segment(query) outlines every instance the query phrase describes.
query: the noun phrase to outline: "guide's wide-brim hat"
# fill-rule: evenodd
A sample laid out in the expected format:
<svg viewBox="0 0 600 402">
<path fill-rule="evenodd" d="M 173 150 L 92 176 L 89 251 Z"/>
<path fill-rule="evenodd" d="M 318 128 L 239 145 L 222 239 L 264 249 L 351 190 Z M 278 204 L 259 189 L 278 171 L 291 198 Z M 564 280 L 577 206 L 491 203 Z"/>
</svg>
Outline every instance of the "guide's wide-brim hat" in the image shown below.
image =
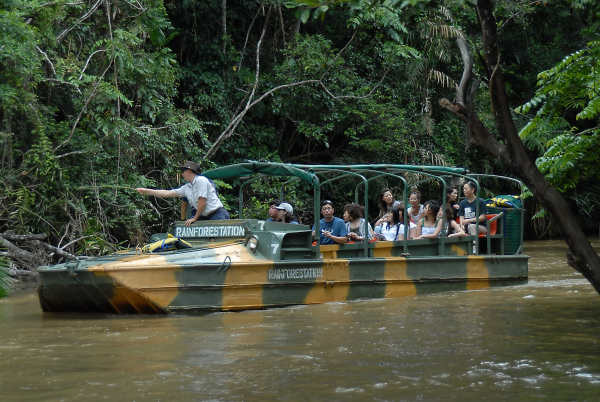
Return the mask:
<svg viewBox="0 0 600 402">
<path fill-rule="evenodd" d="M 200 174 L 201 168 L 200 170 L 200 166 L 198 163 L 190 161 L 187 161 L 180 166 L 178 168 L 183 170 L 188 169 L 190 169 L 198 174 Z"/>
</svg>

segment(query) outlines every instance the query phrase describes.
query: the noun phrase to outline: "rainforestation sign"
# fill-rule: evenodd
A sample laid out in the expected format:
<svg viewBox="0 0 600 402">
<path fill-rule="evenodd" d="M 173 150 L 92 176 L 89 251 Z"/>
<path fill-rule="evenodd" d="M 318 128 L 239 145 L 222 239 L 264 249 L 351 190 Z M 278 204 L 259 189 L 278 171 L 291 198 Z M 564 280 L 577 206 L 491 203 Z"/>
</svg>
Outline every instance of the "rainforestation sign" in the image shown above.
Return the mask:
<svg viewBox="0 0 600 402">
<path fill-rule="evenodd" d="M 189 227 L 181 226 L 175 227 L 175 237 L 245 237 L 245 230 L 243 226 L 239 225 L 229 225 L 227 226 L 195 226 Z"/>
<path fill-rule="evenodd" d="M 323 277 L 323 268 L 295 268 L 291 269 L 268 269 L 268 279 L 271 280 L 304 279 L 317 279 Z"/>
</svg>

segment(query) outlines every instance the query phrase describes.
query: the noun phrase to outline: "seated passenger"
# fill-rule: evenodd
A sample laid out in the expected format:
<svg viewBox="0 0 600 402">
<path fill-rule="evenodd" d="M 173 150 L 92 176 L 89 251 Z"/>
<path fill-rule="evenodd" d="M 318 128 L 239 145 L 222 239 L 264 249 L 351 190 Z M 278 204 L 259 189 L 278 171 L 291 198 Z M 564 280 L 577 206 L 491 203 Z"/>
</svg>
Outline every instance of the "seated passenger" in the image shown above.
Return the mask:
<svg viewBox="0 0 600 402">
<path fill-rule="evenodd" d="M 332 201 L 326 200 L 322 202 L 321 214 L 325 217 L 319 221 L 320 229 L 320 244 L 324 245 L 333 244 L 345 244 L 347 241 L 347 235 L 346 226 L 343 220 L 334 216 L 334 210 Z M 315 228 L 313 225 L 313 238 L 315 238 Z"/>
<path fill-rule="evenodd" d="M 456 187 L 452 185 L 451 185 L 446 188 L 446 204 L 452 207 L 452 218 L 455 219 L 458 217 L 458 213 L 459 205 L 457 201 L 458 201 L 458 191 Z"/>
<path fill-rule="evenodd" d="M 384 216 L 387 214 L 388 210 L 395 206 L 400 205 L 400 201 L 395 200 L 395 199 L 390 188 L 385 187 L 381 190 L 380 194 L 379 209 L 380 210 L 379 214 L 378 219 L 375 223 L 375 232 L 380 234 L 382 226 L 385 222 Z"/>
<path fill-rule="evenodd" d="M 487 207 L 485 202 L 482 198 L 476 199 L 476 184 L 471 181 L 464 184 L 463 189 L 466 199 L 462 200 L 459 205 L 459 210 L 458 214 L 460 218 L 460 223 L 469 235 L 475 235 L 476 233 L 477 222 L 479 222 L 479 233 L 483 234 L 487 233 L 486 221 Z M 476 210 L 477 202 L 479 205 L 479 216 L 476 216 Z"/>
<path fill-rule="evenodd" d="M 345 222 L 349 241 L 361 242 L 365 241 L 365 222 L 363 208 L 358 204 L 353 203 L 345 205 L 343 217 Z M 373 231 L 370 224 L 368 224 L 367 242 L 371 240 Z"/>
<path fill-rule="evenodd" d="M 278 220 L 278 216 L 276 207 L 278 207 L 281 203 L 282 202 L 278 199 L 274 199 L 269 202 L 269 208 L 268 213 L 269 217 L 266 221 L 276 221 Z"/>
<path fill-rule="evenodd" d="M 288 203 L 282 202 L 276 207 L 277 215 L 277 221 L 284 223 L 299 224 L 297 221 L 293 220 L 293 207 Z"/>
<path fill-rule="evenodd" d="M 381 234 L 385 240 L 391 241 L 398 240 L 404 240 L 405 230 L 403 220 L 403 207 L 401 204 L 400 208 L 394 206 L 392 209 L 386 216 L 387 221 L 384 225 L 382 229 Z M 411 222 L 409 226 L 408 237 L 409 239 L 414 237 L 416 234 L 416 230 L 417 228 L 415 224 Z"/>
<path fill-rule="evenodd" d="M 424 217 L 420 219 L 417 225 L 420 230 L 421 234 L 415 237 L 415 239 L 434 238 L 439 237 L 443 227 L 443 223 L 442 220 L 437 218 L 438 212 L 442 208 L 434 201 L 427 201 L 424 206 Z"/>
<path fill-rule="evenodd" d="M 409 196 L 409 202 L 411 206 L 407 211 L 412 222 L 415 223 L 421 218 L 423 217 L 423 210 L 424 208 L 422 204 L 420 204 L 421 194 L 418 190 L 412 190 Z"/>
<path fill-rule="evenodd" d="M 461 226 L 453 219 L 452 214 L 454 209 L 451 205 L 446 205 L 446 224 L 444 225 L 444 229 L 443 233 L 445 233 L 447 237 L 464 237 L 465 233 Z M 441 208 L 440 208 L 437 216 L 440 220 L 443 219 L 443 212 Z"/>
</svg>

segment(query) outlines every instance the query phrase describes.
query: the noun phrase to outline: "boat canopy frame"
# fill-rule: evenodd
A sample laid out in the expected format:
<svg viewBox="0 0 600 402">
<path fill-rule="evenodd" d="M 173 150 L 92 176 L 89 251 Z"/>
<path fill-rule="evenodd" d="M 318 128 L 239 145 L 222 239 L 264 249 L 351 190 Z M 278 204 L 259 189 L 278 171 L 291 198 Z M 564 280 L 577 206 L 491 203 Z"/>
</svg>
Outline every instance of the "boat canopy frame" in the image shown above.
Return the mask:
<svg viewBox="0 0 600 402">
<path fill-rule="evenodd" d="M 239 194 L 239 218 L 243 220 L 243 188 L 247 185 L 262 178 L 274 176 L 287 177 L 292 177 L 280 186 L 280 196 L 283 201 L 284 187 L 293 182 L 301 180 L 313 186 L 314 222 L 315 233 L 319 233 L 320 199 L 321 187 L 334 181 L 349 177 L 357 177 L 361 182 L 356 186 L 354 199 L 357 203 L 359 198 L 358 191 L 364 184 L 365 233 L 368 232 L 369 181 L 384 177 L 392 177 L 401 181 L 403 185 L 403 206 L 407 207 L 407 196 L 411 187 L 426 182 L 434 180 L 442 184 L 441 206 L 445 204 L 446 177 L 463 179 L 476 183 L 476 197 L 479 198 L 480 185 L 476 177 L 492 177 L 514 181 L 520 185 L 521 189 L 525 188 L 524 184 L 519 180 L 509 177 L 481 174 L 472 174 L 465 169 L 456 167 L 380 164 L 344 165 L 313 165 L 250 161 L 242 163 L 221 167 L 203 172 L 204 176 L 213 180 L 218 179 L 249 178 L 240 185 Z M 424 175 L 425 179 L 409 182 L 401 175 L 408 173 Z M 408 236 L 405 236 L 403 247 L 406 254 L 408 249 Z M 320 258 L 320 242 L 316 241 L 316 255 Z M 404 213 L 405 228 L 409 229 L 408 214 Z M 364 241 L 364 256 L 368 256 L 368 242 Z M 479 253 L 479 236 L 475 236 L 476 252 Z M 443 250 L 445 236 L 440 236 L 440 246 Z M 331 173 L 339 174 L 332 178 L 321 177 Z M 479 217 L 479 204 L 476 203 L 476 213 Z M 443 220 L 446 220 L 445 208 L 443 208 Z M 523 235 L 521 230 L 521 245 L 523 240 Z"/>
</svg>

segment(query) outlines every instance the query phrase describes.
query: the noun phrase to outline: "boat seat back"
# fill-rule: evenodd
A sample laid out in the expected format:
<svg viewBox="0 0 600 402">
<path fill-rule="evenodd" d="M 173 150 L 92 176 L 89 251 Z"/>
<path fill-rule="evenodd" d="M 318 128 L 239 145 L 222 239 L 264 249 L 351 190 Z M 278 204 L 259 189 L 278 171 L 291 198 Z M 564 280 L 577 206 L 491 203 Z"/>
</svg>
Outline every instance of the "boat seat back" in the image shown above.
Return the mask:
<svg viewBox="0 0 600 402">
<path fill-rule="evenodd" d="M 492 218 L 496 217 L 496 214 L 486 214 L 487 227 L 488 233 L 486 234 L 480 234 L 479 236 L 480 238 L 485 237 L 489 234 L 491 236 L 492 236 L 496 235 L 497 229 L 497 224 L 498 220 L 495 220 L 491 221 Z"/>
</svg>

